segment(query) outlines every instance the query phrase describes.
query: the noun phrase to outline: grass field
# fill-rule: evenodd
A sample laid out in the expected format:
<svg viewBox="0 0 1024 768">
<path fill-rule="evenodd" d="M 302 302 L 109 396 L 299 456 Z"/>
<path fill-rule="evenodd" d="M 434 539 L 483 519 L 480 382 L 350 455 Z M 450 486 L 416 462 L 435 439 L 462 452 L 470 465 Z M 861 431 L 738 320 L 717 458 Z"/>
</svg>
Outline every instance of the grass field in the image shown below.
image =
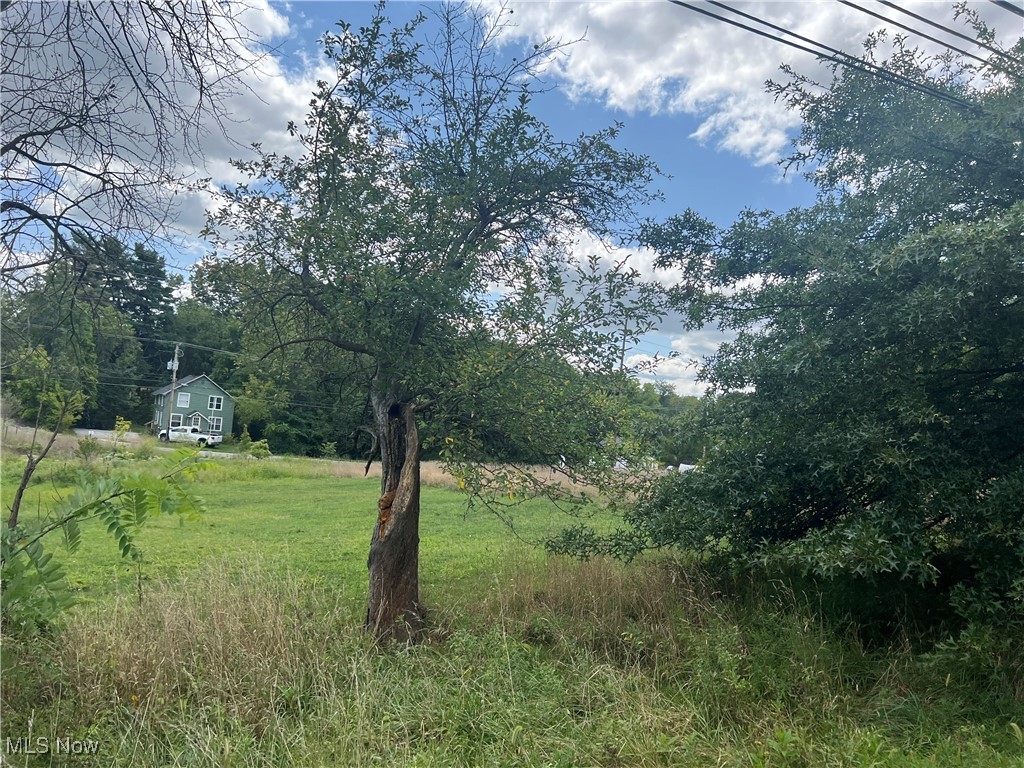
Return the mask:
<svg viewBox="0 0 1024 768">
<path fill-rule="evenodd" d="M 99 530 L 87 531 L 81 550 L 63 558 L 80 601 L 55 632 L 4 639 L 1 739 L 43 735 L 97 742 L 96 755 L 5 755 L 12 765 L 428 766 L 1023 766 L 1024 709 L 1011 682 L 983 668 L 918 654 L 899 636 L 888 647 L 866 648 L 855 631 L 826 625 L 803 596 L 776 582 L 715 577 L 680 557 L 656 556 L 628 565 L 602 560 L 580 563 L 544 556 L 483 510 L 466 511 L 464 498 L 446 487 L 427 487 L 423 493 L 421 583 L 431 622 L 428 640 L 416 646 L 375 647 L 360 628 L 366 584 L 366 554 L 374 517 L 377 483 L 329 462 L 289 461 L 219 461 L 194 484 L 208 511 L 197 521 L 153 519 L 139 540 L 146 557 L 140 576 Z M 524 540 L 539 538 L 567 522 L 537 503 L 519 511 L 516 528 Z M 57 461 L 33 488 L 31 508 L 39 509 L 73 477 L 76 465 Z M 4 503 L 16 461 L 5 458 Z"/>
</svg>

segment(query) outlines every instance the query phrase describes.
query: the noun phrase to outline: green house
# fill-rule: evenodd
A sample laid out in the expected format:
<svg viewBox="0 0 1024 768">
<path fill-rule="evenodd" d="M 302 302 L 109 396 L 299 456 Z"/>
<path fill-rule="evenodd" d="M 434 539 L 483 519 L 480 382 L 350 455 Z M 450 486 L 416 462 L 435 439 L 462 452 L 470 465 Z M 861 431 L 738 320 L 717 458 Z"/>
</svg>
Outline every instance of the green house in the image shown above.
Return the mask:
<svg viewBox="0 0 1024 768">
<path fill-rule="evenodd" d="M 168 428 L 168 418 L 170 427 L 186 426 L 198 428 L 202 432 L 224 435 L 230 435 L 233 424 L 234 398 L 206 375 L 189 375 L 176 382 L 173 388 L 169 385 L 153 391 L 154 403 L 153 431 L 158 434 Z"/>
</svg>

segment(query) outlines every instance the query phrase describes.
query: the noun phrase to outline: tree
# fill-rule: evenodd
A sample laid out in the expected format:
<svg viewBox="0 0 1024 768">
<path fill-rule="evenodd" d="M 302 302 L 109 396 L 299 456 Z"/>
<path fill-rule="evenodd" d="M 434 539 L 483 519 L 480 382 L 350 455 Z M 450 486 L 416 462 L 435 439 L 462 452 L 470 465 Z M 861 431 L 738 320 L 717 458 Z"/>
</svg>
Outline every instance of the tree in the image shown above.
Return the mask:
<svg viewBox="0 0 1024 768">
<path fill-rule="evenodd" d="M 0 152 L 6 185 L 0 212 L 3 217 L 2 240 L 7 259 L 0 269 L 4 281 L 19 281 L 27 268 L 74 257 L 72 234 L 129 238 L 166 231 L 171 200 L 190 171 L 183 164 L 192 164 L 201 154 L 203 131 L 224 121 L 224 95 L 245 87 L 240 75 L 254 64 L 254 36 L 241 21 L 245 3 L 219 3 L 207 0 L 184 3 L 155 2 L 107 3 L 5 2 L 0 7 L 3 30 L 2 63 L 4 100 Z"/>
<path fill-rule="evenodd" d="M 57 388 L 64 393 L 82 395 L 82 405 L 97 394 L 99 366 L 94 338 L 94 316 L 89 306 L 83 302 L 74 301 L 67 290 L 66 278 L 56 266 L 34 275 L 23 293 L 6 296 L 3 323 L 3 344 L 0 348 L 0 361 L 5 389 L 17 398 L 21 408 L 19 415 L 22 419 L 49 427 L 60 421 L 50 418 L 36 421 L 47 392 Z M 75 420 L 82 415 L 80 407 L 75 409 Z"/>
<path fill-rule="evenodd" d="M 237 267 L 250 329 L 259 329 L 266 354 L 298 345 L 309 353 L 347 356 L 353 376 L 367 388 L 373 446 L 382 466 L 381 494 L 370 549 L 367 624 L 378 636 L 413 634 L 424 618 L 418 590 L 419 464 L 422 450 L 421 425 L 464 487 L 494 504 L 542 491 L 568 501 L 572 494 L 558 485 L 547 487 L 525 465 L 490 465 L 482 430 L 501 431 L 507 447 L 558 468 L 560 454 L 573 453 L 572 474 L 597 478 L 630 449 L 628 435 L 618 434 L 617 373 L 622 345 L 649 328 L 656 307 L 654 292 L 623 264 L 604 269 L 596 257 L 578 262 L 570 257 L 570 234 L 583 228 L 612 241 L 631 220 L 634 206 L 645 201 L 653 166 L 646 158 L 614 148 L 615 128 L 560 142 L 529 110 L 538 67 L 561 46 L 548 40 L 511 62 L 499 58 L 496 44 L 508 14 L 489 17 L 461 7 L 443 6 L 438 15 L 439 35 L 428 48 L 414 42 L 422 18 L 403 28 L 390 28 L 379 6 L 372 23 L 358 31 L 345 24 L 322 39 L 336 76 L 317 85 L 304 126 L 290 125 L 305 151 L 298 159 L 265 153 L 237 166 L 249 176 L 243 185 L 225 191 L 223 205 L 211 216 L 210 234 Z"/>
<path fill-rule="evenodd" d="M 70 278 L 58 295 L 43 290 L 16 307 L 22 317 L 31 317 L 32 304 L 49 303 L 52 310 L 45 348 L 34 342 L 31 326 L 11 344 L 9 314 L 5 313 L 3 374 L 9 384 L 13 380 L 26 400 L 33 379 L 46 385 L 35 387 L 36 401 L 55 407 L 51 438 L 38 457 L 30 453 L 18 497 L 60 430 L 72 422 L 90 385 L 95 386 L 99 363 L 131 363 L 139 345 L 114 341 L 97 350 L 96 339 L 111 340 L 110 332 L 126 330 L 119 309 L 106 306 L 91 316 L 75 298 L 80 281 L 91 278 L 81 245 L 105 245 L 103 238 L 167 233 L 171 202 L 199 158 L 203 131 L 224 119 L 224 95 L 245 87 L 239 75 L 253 65 L 253 36 L 241 21 L 244 3 L 191 2 L 67 3 L 1 0 L 0 15 L 3 27 L 2 68 L 3 103 L 0 150 L 4 181 L 0 284 L 8 310 L 16 293 L 39 286 L 39 268 L 48 267 L 45 279 Z M 24 585 L 55 578 L 55 567 L 43 553 L 37 535 L 22 541 L 16 500 L 3 542 L 5 624 L 10 581 Z M 156 265 L 148 252 L 136 255 L 150 266 Z M 34 377 L 25 368 L 34 366 L 41 375 Z M 20 567 L 24 556 L 34 567 Z"/>
<path fill-rule="evenodd" d="M 21 351 L 13 367 L 15 375 L 13 386 L 8 386 L 8 391 L 13 393 L 22 409 L 21 417 L 32 420 L 34 427 L 31 444 L 27 456 L 26 465 L 10 506 L 7 527 L 12 530 L 18 526 L 21 504 L 26 490 L 36 470 L 52 448 L 59 433 L 72 425 L 80 416 L 86 398 L 79 382 L 68 383 L 76 377 L 74 373 L 62 369 L 63 360 L 53 360 L 42 346 Z M 50 436 L 45 445 L 37 446 L 35 440 L 41 426 L 50 431 Z"/>
<path fill-rule="evenodd" d="M 952 56 L 930 59 L 896 41 L 894 54 L 880 65 L 957 99 L 957 104 L 840 66 L 825 90 L 796 76 L 772 89 L 802 114 L 804 125 L 792 163 L 809 163 L 822 192 L 817 206 L 780 215 L 748 212 L 723 230 L 689 212 L 647 230 L 645 240 L 687 275 L 674 294 L 694 327 L 713 321 L 738 333 L 736 341 L 723 346 L 702 373 L 718 400 L 705 423 L 711 446 L 698 471 L 665 480 L 633 514 L 634 529 L 607 544 L 666 545 L 797 564 L 816 574 L 911 579 L 938 586 L 964 616 L 987 618 L 1021 610 L 1024 596 L 1024 384 L 1024 112 L 1024 41 L 996 61 L 1001 71 L 973 70 Z"/>
<path fill-rule="evenodd" d="M 77 234 L 72 236 L 72 258 L 48 265 L 19 287 L 22 293 L 11 295 L 3 323 L 6 362 L 16 360 L 19 348 L 37 345 L 75 362 L 87 401 L 82 421 L 88 427 L 109 427 L 118 415 L 141 420 L 148 418 L 150 405 L 144 393 L 163 369 L 158 336 L 163 334 L 172 317 L 171 292 L 175 281 L 167 276 L 161 256 L 138 245 L 131 252 L 115 239 L 107 237 L 94 239 Z M 17 375 L 5 367 L 4 378 Z"/>
<path fill-rule="evenodd" d="M 694 464 L 703 454 L 705 447 L 698 435 L 698 425 L 694 423 L 701 413 L 701 400 L 696 396 L 679 396 L 672 387 L 664 383 L 653 384 L 649 382 L 637 387 L 630 396 L 638 410 L 646 416 L 645 433 L 652 457 L 658 461 L 669 465 Z"/>
<path fill-rule="evenodd" d="M 198 346 L 186 349 L 179 376 L 194 374 L 206 374 L 226 388 L 241 384 L 241 380 L 235 378 L 241 347 L 241 328 L 238 319 L 229 314 L 216 311 L 203 301 L 193 298 L 177 303 L 175 312 L 168 319 L 168 324 L 162 332 L 162 339 L 188 341 Z M 164 345 L 162 352 L 166 359 L 167 349 Z"/>
</svg>

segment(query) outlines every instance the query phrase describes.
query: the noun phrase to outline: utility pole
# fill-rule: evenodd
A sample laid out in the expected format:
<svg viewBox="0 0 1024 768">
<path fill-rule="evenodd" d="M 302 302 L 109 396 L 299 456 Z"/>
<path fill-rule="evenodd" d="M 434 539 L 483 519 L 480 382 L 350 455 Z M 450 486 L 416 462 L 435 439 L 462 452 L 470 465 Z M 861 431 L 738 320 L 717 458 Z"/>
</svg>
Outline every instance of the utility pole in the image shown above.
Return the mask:
<svg viewBox="0 0 1024 768">
<path fill-rule="evenodd" d="M 170 391 L 168 395 L 168 399 L 166 412 L 167 416 L 166 422 L 166 428 L 168 441 L 170 440 L 171 418 L 175 385 L 176 385 L 176 376 L 178 368 L 178 362 L 181 355 L 180 344 L 176 343 L 173 360 L 167 363 L 167 367 L 172 373 L 172 379 Z"/>
</svg>

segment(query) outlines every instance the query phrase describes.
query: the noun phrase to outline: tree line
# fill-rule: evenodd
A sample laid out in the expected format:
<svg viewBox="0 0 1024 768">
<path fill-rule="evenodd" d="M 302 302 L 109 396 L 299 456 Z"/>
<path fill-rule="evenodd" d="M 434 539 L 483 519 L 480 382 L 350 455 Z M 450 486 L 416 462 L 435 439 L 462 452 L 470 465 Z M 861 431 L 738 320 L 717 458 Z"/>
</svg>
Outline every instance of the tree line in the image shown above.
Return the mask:
<svg viewBox="0 0 1024 768">
<path fill-rule="evenodd" d="M 4 371 L 9 390 L 29 402 L 40 371 L 79 395 L 83 418 L 98 420 L 127 405 L 147 410 L 103 382 L 161 375 L 161 344 L 187 336 L 193 343 L 183 372 L 206 372 L 239 397 L 238 420 L 283 452 L 361 455 L 381 463 L 381 489 L 370 546 L 367 626 L 379 636 L 414 636 L 425 620 L 418 589 L 419 467 L 425 455 L 440 457 L 471 500 L 506 516 L 525 498 L 544 496 L 563 509 L 579 509 L 591 499 L 552 477 L 583 483 L 624 510 L 622 527 L 611 534 L 575 525 L 548 546 L 583 557 L 602 552 L 628 558 L 667 547 L 738 567 L 778 569 L 849 587 L 843 594 L 870 595 L 892 615 L 914 603 L 937 612 L 924 621 L 1020 625 L 1024 595 L 1024 314 L 1024 113 L 1024 40 L 1008 50 L 992 48 L 996 36 L 968 8 L 961 11 L 979 39 L 999 54 L 992 65 L 922 53 L 904 39 L 873 35 L 864 48 L 865 69 L 833 62 L 831 82 L 817 83 L 790 69 L 767 87 L 804 121 L 787 168 L 808 174 L 820 189 L 817 204 L 787 212 L 743 211 L 733 225 L 721 228 L 691 210 L 662 221 L 644 221 L 639 212 L 654 196 L 655 167 L 650 158 L 621 147 L 615 124 L 574 138 L 559 137 L 531 110 L 543 63 L 564 46 L 548 40 L 511 59 L 497 46 L 510 15 L 445 4 L 431 22 L 390 23 L 381 5 L 366 27 L 342 24 L 321 39 L 331 74 L 317 84 L 305 119 L 286 124 L 298 147 L 288 156 L 257 148 L 234 164 L 243 181 L 220 190 L 205 232 L 214 251 L 193 270 L 190 299 L 177 300 L 159 255 L 60 221 L 52 263 L 28 276 L 7 300 Z M 640 383 L 622 351 L 677 311 L 693 330 L 714 324 L 735 334 L 700 371 L 710 393 L 698 403 Z M 644 245 L 683 277 L 666 291 L 620 262 L 575 253 L 571 236 L 584 229 L 612 246 Z M 648 484 L 639 469 L 653 456 L 698 467 Z"/>
<path fill-rule="evenodd" d="M 252 439 L 267 439 L 274 452 L 331 458 L 364 458 L 372 440 L 367 429 L 365 388 L 355 371 L 324 364 L 306 354 L 259 359 L 252 350 L 260 334 L 245 326 L 240 289 L 218 276 L 212 262 L 196 270 L 186 291 L 184 277 L 168 270 L 164 256 L 138 242 L 131 249 L 110 236 L 96 240 L 77 233 L 68 259 L 49 265 L 24 279 L 4 296 L 4 343 L 0 359 L 9 404 L 23 422 L 34 423 L 42 412 L 44 426 L 55 424 L 57 410 L 47 406 L 47 398 L 62 390 L 80 395 L 74 422 L 83 428 L 110 429 L 119 416 L 141 429 L 153 418 L 152 390 L 170 383 L 169 363 L 175 344 L 185 343 L 178 376 L 206 374 L 237 398 L 236 438 L 244 429 Z M 634 405 L 639 426 L 651 438 L 650 455 L 655 461 L 672 464 L 696 462 L 702 448 L 682 422 L 697 409 L 698 398 L 680 396 L 667 386 L 630 381 L 617 383 Z M 481 437 L 486 454 L 495 460 L 530 458 L 509 448 L 497 434 Z"/>
</svg>

